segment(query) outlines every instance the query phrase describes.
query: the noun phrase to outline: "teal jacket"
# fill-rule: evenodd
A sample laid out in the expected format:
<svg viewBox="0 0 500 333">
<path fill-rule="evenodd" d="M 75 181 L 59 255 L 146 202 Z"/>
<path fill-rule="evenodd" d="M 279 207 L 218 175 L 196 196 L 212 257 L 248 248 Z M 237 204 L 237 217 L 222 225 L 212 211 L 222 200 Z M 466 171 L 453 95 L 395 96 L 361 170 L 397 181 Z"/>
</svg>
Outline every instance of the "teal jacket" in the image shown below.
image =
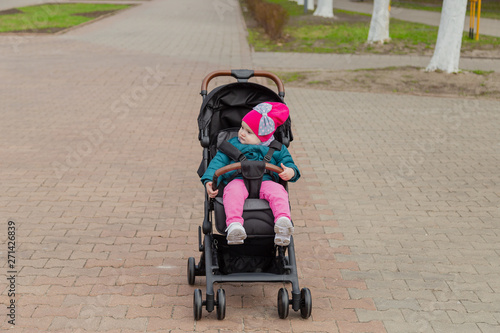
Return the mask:
<svg viewBox="0 0 500 333">
<path fill-rule="evenodd" d="M 269 149 L 267 146 L 255 145 L 246 145 L 240 143 L 236 136 L 228 141 L 241 151 L 245 155 L 248 160 L 259 161 L 263 160 Z M 295 173 L 294 177 L 288 181 L 293 182 L 297 181 L 300 177 L 300 173 L 297 166 L 295 164 L 292 157 L 287 148 L 283 145 L 280 151 L 275 151 L 272 156 L 270 163 L 280 167 L 282 162 L 287 167 L 294 169 Z M 204 184 L 212 180 L 217 169 L 236 162 L 231 159 L 225 154 L 219 151 L 212 160 L 203 176 L 201 178 L 201 182 Z M 218 180 L 218 186 L 221 182 L 226 183 L 236 171 L 232 171 L 220 176 Z M 264 176 L 263 180 L 271 180 L 278 181 L 279 177 L 277 174 L 273 174 L 274 180 L 267 172 Z M 235 178 L 242 178 L 241 175 Z"/>
</svg>

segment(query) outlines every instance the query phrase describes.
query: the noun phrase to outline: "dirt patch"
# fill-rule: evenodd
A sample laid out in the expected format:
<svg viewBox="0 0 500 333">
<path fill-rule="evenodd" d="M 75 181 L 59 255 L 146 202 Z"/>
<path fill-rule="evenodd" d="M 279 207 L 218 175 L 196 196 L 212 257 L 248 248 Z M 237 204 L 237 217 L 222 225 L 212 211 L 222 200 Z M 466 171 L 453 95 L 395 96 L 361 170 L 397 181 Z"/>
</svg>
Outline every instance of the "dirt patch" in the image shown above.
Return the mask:
<svg viewBox="0 0 500 333">
<path fill-rule="evenodd" d="M 334 18 L 326 18 L 318 16 L 310 15 L 305 15 L 290 17 L 288 25 L 293 26 L 299 26 L 307 24 L 310 25 L 333 25 L 337 23 L 345 23 L 371 22 L 371 16 L 359 14 L 360 15 L 351 15 L 344 13 L 340 12 L 336 12 Z"/>
<path fill-rule="evenodd" d="M 399 93 L 421 95 L 451 97 L 466 97 L 500 99 L 500 73 L 492 72 L 463 72 L 456 74 L 448 74 L 440 72 L 425 72 L 423 68 L 409 67 L 394 67 L 381 69 L 344 71 L 300 72 L 289 73 L 285 72 L 278 74 L 284 79 L 286 87 L 298 87 L 345 91 L 356 91 L 386 93 Z"/>
<path fill-rule="evenodd" d="M 430 47 L 428 45 L 421 43 L 412 45 L 399 41 L 392 40 L 391 42 L 383 44 L 367 44 L 360 45 L 355 53 L 358 54 L 382 54 L 405 55 L 432 56 L 434 52 L 434 46 Z M 462 43 L 461 50 L 461 57 L 484 58 L 500 58 L 500 48 L 488 44 L 486 45 L 474 45 Z"/>
<path fill-rule="evenodd" d="M 0 16 L 3 15 L 9 15 L 23 13 L 22 11 L 16 8 L 12 8 L 14 9 L 11 9 L 0 11 Z"/>
<path fill-rule="evenodd" d="M 9 33 L 30 33 L 38 34 L 36 33 L 45 34 L 50 34 L 59 32 L 64 30 L 68 28 L 50 27 L 52 28 L 29 29 L 20 30 L 8 32 Z"/>
<path fill-rule="evenodd" d="M 116 11 L 117 10 L 110 10 L 108 11 L 97 11 L 85 13 L 80 13 L 72 14 L 72 16 L 81 16 L 91 18 L 97 18 L 105 15 L 110 14 Z"/>
</svg>

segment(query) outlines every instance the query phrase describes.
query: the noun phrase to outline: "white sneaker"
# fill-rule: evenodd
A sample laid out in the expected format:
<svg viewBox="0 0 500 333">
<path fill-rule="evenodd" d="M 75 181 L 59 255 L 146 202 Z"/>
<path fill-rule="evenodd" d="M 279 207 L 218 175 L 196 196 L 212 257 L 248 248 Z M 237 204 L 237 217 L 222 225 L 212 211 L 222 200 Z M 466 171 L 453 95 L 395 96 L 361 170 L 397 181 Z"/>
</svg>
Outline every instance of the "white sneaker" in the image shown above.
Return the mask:
<svg viewBox="0 0 500 333">
<path fill-rule="evenodd" d="M 294 232 L 294 228 L 290 220 L 286 217 L 280 217 L 276 222 L 274 228 L 275 233 L 276 233 L 274 241 L 276 245 L 281 246 L 288 246 L 290 243 L 290 237 L 293 233 Z"/>
<path fill-rule="evenodd" d="M 228 245 L 232 245 L 243 244 L 245 239 L 247 238 L 246 232 L 242 224 L 238 222 L 234 222 L 229 225 L 225 231 L 227 232 L 226 238 L 228 243 Z"/>
</svg>

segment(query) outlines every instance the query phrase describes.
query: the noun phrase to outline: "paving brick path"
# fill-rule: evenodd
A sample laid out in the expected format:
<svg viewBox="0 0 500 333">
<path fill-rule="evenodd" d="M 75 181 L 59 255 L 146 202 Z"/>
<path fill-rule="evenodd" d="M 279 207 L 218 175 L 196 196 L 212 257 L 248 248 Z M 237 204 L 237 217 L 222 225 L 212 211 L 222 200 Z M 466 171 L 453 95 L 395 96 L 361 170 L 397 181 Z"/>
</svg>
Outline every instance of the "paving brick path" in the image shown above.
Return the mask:
<svg viewBox="0 0 500 333">
<path fill-rule="evenodd" d="M 57 36 L 0 36 L 0 98 L 2 105 L 0 128 L 0 235 L 6 240 L 8 220 L 16 221 L 16 326 L 8 325 L 6 305 L 0 308 L 0 328 L 14 332 L 213 332 L 225 331 L 300 332 L 497 332 L 500 318 L 500 267 L 499 224 L 500 102 L 488 100 L 454 99 L 297 89 L 287 89 L 287 101 L 292 109 L 295 138 L 292 149 L 304 177 L 291 187 L 292 213 L 297 226 L 296 243 L 301 285 L 309 287 L 313 295 L 313 316 L 306 321 L 293 311 L 286 321 L 278 319 L 275 302 L 279 285 L 257 284 L 226 284 L 227 316 L 223 322 L 205 311 L 201 321 L 192 321 L 192 290 L 204 287 L 204 279 L 198 278 L 196 287 L 186 284 L 186 258 L 197 255 L 197 229 L 202 219 L 203 190 L 195 173 L 201 156 L 196 121 L 201 100 L 198 94 L 201 78 L 214 69 L 254 67 L 254 57 L 246 44 L 242 21 L 235 0 L 199 0 L 167 1 L 153 0 L 98 22 Z M 7 279 L 7 246 L 2 242 L 1 304 L 9 302 Z"/>
</svg>

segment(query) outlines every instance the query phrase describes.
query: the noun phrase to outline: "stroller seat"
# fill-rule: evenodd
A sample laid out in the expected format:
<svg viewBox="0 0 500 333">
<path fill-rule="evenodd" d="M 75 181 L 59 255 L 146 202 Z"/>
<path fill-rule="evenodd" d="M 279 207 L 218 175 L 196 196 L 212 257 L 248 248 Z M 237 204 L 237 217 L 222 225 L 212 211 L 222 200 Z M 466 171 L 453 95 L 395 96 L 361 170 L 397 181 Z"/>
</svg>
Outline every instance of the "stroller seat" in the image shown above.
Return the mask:
<svg viewBox="0 0 500 333">
<path fill-rule="evenodd" d="M 268 202 L 266 200 L 258 199 L 246 199 L 243 210 L 244 227 L 249 238 L 263 236 L 274 236 L 274 217 Z M 225 236 L 226 222 L 226 217 L 223 205 L 222 197 L 217 197 L 214 203 L 215 223 L 217 231 L 221 234 Z"/>
<path fill-rule="evenodd" d="M 228 245 L 226 238 L 226 217 L 222 198 L 223 186 L 219 190 L 219 196 L 212 200 L 205 191 L 204 216 L 203 223 L 198 229 L 198 249 L 201 253 L 201 257 L 197 265 L 194 257 L 189 257 L 187 265 L 187 277 L 189 285 L 194 285 L 196 276 L 206 276 L 206 299 L 203 299 L 201 289 L 195 289 L 193 300 L 193 312 L 195 320 L 201 320 L 203 305 L 209 313 L 217 309 L 217 320 L 225 319 L 226 307 L 225 289 L 219 288 L 215 293 L 214 284 L 228 282 L 255 282 L 290 283 L 292 288 L 291 299 L 285 286 L 278 291 L 278 314 L 281 319 L 287 318 L 290 305 L 294 311 L 299 311 L 302 318 L 309 318 L 312 310 L 312 297 L 308 288 L 299 289 L 293 235 L 288 246 L 279 246 L 274 244 L 274 216 L 268 202 L 254 197 L 258 193 L 258 187 L 252 189 L 250 197 L 245 202 L 243 211 L 244 227 L 248 236 L 242 245 Z M 257 105 L 263 102 L 277 102 L 284 103 L 284 89 L 282 81 L 274 74 L 263 71 L 241 70 L 211 72 L 202 82 L 201 93 L 203 100 L 198 119 L 199 134 L 198 138 L 203 149 L 203 157 L 197 174 L 202 177 L 211 161 L 221 147 L 221 143 L 237 135 L 243 117 Z M 279 127 L 274 132 L 275 140 L 287 147 L 293 139 L 290 117 Z M 208 81 L 218 76 L 233 76 L 238 82 L 216 87 L 207 95 Z M 278 94 L 267 87 L 246 81 L 255 75 L 268 78 L 275 82 L 278 88 Z M 217 170 L 214 177 L 244 167 L 264 164 L 259 160 L 256 164 L 244 162 L 232 164 Z M 275 173 L 282 172 L 281 168 L 265 162 L 265 169 Z M 242 172 L 246 180 L 250 178 Z M 220 184 L 214 179 L 213 184 Z M 217 234 L 213 231 L 214 224 Z"/>
</svg>

